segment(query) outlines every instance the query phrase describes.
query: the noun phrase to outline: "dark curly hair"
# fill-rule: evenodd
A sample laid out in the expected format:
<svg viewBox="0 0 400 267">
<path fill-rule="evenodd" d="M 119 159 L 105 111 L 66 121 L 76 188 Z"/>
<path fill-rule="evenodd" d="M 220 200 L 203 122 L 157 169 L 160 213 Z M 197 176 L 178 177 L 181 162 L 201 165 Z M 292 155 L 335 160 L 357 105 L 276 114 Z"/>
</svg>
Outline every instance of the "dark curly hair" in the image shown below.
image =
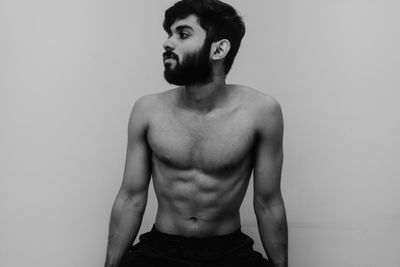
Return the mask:
<svg viewBox="0 0 400 267">
<path fill-rule="evenodd" d="M 169 32 L 172 24 L 178 19 L 183 19 L 193 14 L 197 16 L 200 25 L 206 32 L 207 40 L 214 42 L 223 39 L 227 39 L 231 42 L 231 47 L 224 61 L 225 73 L 226 75 L 230 70 L 235 57 L 238 51 L 243 37 L 245 33 L 245 26 L 241 17 L 232 6 L 218 0 L 181 0 L 165 11 L 165 15 L 163 25 L 164 31 Z"/>
</svg>

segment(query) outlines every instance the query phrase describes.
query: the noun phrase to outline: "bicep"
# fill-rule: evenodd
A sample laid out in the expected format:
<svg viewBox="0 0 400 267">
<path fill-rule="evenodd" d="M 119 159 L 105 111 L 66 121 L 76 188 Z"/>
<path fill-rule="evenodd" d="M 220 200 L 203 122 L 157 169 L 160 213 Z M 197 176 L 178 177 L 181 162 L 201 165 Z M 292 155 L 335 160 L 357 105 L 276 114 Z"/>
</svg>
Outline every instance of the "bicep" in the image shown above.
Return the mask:
<svg viewBox="0 0 400 267">
<path fill-rule="evenodd" d="M 254 182 L 254 200 L 255 204 L 270 204 L 275 200 L 279 200 L 281 196 L 280 184 L 281 180 L 281 174 L 283 159 L 283 120 L 281 108 L 277 102 L 275 102 L 265 110 L 260 121 L 257 136 L 257 145 L 255 149 Z"/>
<path fill-rule="evenodd" d="M 150 149 L 147 143 L 146 135 L 147 131 L 147 124 L 143 104 L 141 99 L 134 106 L 129 119 L 128 132 L 128 140 L 124 172 L 123 178 L 120 190 L 131 196 L 143 197 L 147 196 L 147 191 L 151 175 L 151 154 Z"/>
</svg>

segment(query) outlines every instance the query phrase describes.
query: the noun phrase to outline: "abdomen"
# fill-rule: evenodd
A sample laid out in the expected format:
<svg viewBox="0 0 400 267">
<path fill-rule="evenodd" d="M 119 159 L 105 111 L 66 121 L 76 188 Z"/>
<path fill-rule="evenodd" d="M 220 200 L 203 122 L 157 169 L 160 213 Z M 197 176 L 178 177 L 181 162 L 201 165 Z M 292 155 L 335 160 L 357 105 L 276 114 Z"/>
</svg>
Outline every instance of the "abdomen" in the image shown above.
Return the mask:
<svg viewBox="0 0 400 267">
<path fill-rule="evenodd" d="M 244 161 L 233 170 L 228 171 L 224 170 L 219 173 L 208 174 L 196 169 L 180 170 L 166 165 L 162 162 L 153 159 L 153 182 L 158 202 L 158 208 L 156 220 L 156 226 L 160 231 L 187 236 L 209 236 L 225 234 L 235 231 L 240 227 L 240 220 L 239 209 L 247 190 L 251 169 L 250 159 Z"/>
</svg>

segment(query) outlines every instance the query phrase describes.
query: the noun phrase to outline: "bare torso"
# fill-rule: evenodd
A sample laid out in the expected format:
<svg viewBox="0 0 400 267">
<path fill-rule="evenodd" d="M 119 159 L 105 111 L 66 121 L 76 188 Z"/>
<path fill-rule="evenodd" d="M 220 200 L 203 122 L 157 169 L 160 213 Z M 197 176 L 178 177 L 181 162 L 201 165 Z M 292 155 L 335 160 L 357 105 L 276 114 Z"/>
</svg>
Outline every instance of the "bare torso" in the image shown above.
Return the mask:
<svg viewBox="0 0 400 267">
<path fill-rule="evenodd" d="M 161 231 L 167 233 L 188 236 L 203 237 L 227 234 L 234 231 L 240 227 L 240 220 L 239 209 L 247 189 L 253 166 L 253 152 L 256 140 L 255 117 L 254 101 L 256 101 L 258 93 L 250 89 L 235 86 L 231 86 L 232 93 L 228 102 L 222 107 L 206 114 L 200 114 L 180 107 L 176 102 L 177 89 L 155 95 L 147 133 L 147 141 L 152 153 L 151 158 L 153 183 L 158 202 L 158 207 L 155 225 Z"/>
</svg>

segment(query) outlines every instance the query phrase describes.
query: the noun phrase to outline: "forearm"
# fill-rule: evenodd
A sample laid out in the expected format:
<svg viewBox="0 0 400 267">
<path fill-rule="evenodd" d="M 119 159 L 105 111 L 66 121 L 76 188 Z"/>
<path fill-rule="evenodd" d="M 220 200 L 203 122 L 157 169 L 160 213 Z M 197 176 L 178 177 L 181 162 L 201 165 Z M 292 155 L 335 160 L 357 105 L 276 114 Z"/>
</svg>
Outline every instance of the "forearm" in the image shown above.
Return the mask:
<svg viewBox="0 0 400 267">
<path fill-rule="evenodd" d="M 112 209 L 109 229 L 109 233 L 106 258 L 105 267 L 117 267 L 124 253 L 128 247 L 135 239 L 141 224 L 144 210 L 146 203 L 135 201 L 135 199 L 119 194 L 115 201 Z"/>
<path fill-rule="evenodd" d="M 288 233 L 286 215 L 285 208 L 282 200 L 272 205 L 265 204 L 259 203 L 255 203 L 255 210 L 260 237 L 265 251 L 270 261 L 277 267 L 288 267 Z"/>
</svg>

